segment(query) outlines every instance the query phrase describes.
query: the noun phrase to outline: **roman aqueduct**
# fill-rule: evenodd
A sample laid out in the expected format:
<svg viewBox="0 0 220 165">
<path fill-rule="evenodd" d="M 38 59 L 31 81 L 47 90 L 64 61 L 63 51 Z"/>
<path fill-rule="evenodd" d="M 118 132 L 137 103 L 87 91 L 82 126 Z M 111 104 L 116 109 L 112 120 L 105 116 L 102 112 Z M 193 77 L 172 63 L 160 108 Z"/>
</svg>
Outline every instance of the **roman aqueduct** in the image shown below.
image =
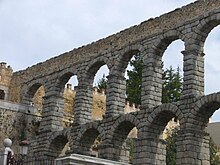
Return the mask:
<svg viewBox="0 0 220 165">
<path fill-rule="evenodd" d="M 10 90 L 17 94 L 10 100 L 16 100 L 29 105 L 33 96 L 38 88 L 43 85 L 45 90 L 42 120 L 40 124 L 40 134 L 34 139 L 32 139 L 31 148 L 31 153 L 40 153 L 44 156 L 49 157 L 57 157 L 66 143 L 69 142 L 70 148 L 69 153 L 76 153 L 86 155 L 91 155 L 91 147 L 98 136 L 103 140 L 98 149 L 98 157 L 112 160 L 121 161 L 127 158 L 122 146 L 129 132 L 136 126 L 138 132 L 137 137 L 134 142 L 133 164 L 143 165 L 150 164 L 166 164 L 166 150 L 164 141 L 160 138 L 162 133 L 169 120 L 175 117 L 179 120 L 180 126 L 177 139 L 177 165 L 191 164 L 204 165 L 209 165 L 209 135 L 205 132 L 205 128 L 211 116 L 220 106 L 220 92 L 204 95 L 204 55 L 203 51 L 204 43 L 211 30 L 220 24 L 220 1 L 216 0 L 200 0 L 193 3 L 156 18 L 147 20 L 136 26 L 131 27 L 111 36 L 90 44 L 70 51 L 21 71 L 14 73 Z M 162 88 L 162 70 L 161 65 L 163 54 L 168 46 L 178 38 L 184 42 L 185 50 L 182 51 L 183 57 L 183 69 L 184 73 L 183 84 L 183 95 L 180 101 L 167 104 L 161 104 Z M 132 56 L 138 53 L 144 58 L 144 71 L 142 75 L 142 83 L 141 104 L 140 111 L 124 114 L 125 94 L 126 89 L 124 76 L 126 67 Z M 92 121 L 91 116 L 92 94 L 92 88 L 94 75 L 101 66 L 106 64 L 110 72 L 108 78 L 106 101 L 106 113 L 102 120 Z M 76 88 L 76 93 L 74 113 L 74 124 L 69 128 L 63 128 L 62 124 L 64 103 L 63 102 L 63 92 L 65 85 L 73 75 L 77 75 L 79 84 Z"/>
</svg>

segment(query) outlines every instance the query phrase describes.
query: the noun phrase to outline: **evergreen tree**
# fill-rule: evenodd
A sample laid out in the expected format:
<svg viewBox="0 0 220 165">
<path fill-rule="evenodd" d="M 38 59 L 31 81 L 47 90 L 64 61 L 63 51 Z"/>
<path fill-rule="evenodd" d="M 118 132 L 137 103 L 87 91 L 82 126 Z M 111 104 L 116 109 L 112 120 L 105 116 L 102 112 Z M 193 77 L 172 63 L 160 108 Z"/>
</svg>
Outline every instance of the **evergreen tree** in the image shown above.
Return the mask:
<svg viewBox="0 0 220 165">
<path fill-rule="evenodd" d="M 209 142 L 210 152 L 210 165 L 219 165 L 220 163 L 220 155 L 218 154 L 220 151 L 219 151 L 217 146 L 214 142 L 212 138 L 211 137 Z"/>
<path fill-rule="evenodd" d="M 134 69 L 127 71 L 128 79 L 126 81 L 126 90 L 127 100 L 130 102 L 140 105 L 141 103 L 141 89 L 142 77 L 143 65 L 143 61 L 140 55 L 134 55 L 130 62 L 130 66 Z"/>
<path fill-rule="evenodd" d="M 143 64 L 143 60 L 140 55 L 134 55 L 134 58 L 130 61 L 130 66 L 134 68 L 128 72 L 128 78 L 126 81 L 126 86 L 127 86 L 126 90 L 127 100 L 133 103 L 139 104 L 140 106 L 141 102 L 141 89 L 142 77 L 142 73 L 144 65 Z M 182 79 L 180 73 L 179 67 L 178 66 L 177 70 L 173 69 L 171 65 L 170 68 L 163 70 L 162 77 L 163 84 L 162 85 L 162 103 L 174 102 L 179 100 L 182 93 Z"/>
<path fill-rule="evenodd" d="M 95 87 L 97 87 L 99 92 L 101 92 L 103 89 L 106 93 L 107 85 L 107 79 L 104 73 L 103 76 L 98 82 L 97 86 Z"/>
<path fill-rule="evenodd" d="M 165 138 L 166 144 L 166 164 L 169 165 L 175 165 L 176 163 L 176 139 L 177 135 L 178 127 L 176 127 L 169 131 L 166 139 Z"/>
<path fill-rule="evenodd" d="M 176 72 L 170 65 L 170 68 L 166 69 L 163 71 L 162 78 L 163 83 L 162 90 L 162 103 L 166 103 L 178 101 L 180 99 L 182 92 L 182 79 L 180 73 L 179 67 L 178 67 Z"/>
<path fill-rule="evenodd" d="M 142 73 L 144 66 L 142 57 L 138 54 L 133 56 L 132 60 L 130 62 L 130 66 L 134 69 L 127 71 L 128 78 L 126 81 L 126 90 L 127 100 L 132 103 L 134 103 L 140 105 L 141 103 L 141 93 Z M 182 93 L 182 79 L 180 73 L 179 67 L 178 66 L 177 70 L 173 69 L 171 65 L 170 68 L 163 70 L 162 77 L 163 84 L 162 85 L 162 103 L 174 102 L 179 100 Z M 105 90 L 106 92 L 107 84 L 107 79 L 105 75 L 103 75 L 103 76 L 98 82 L 98 83 L 97 87 L 99 91 Z"/>
</svg>

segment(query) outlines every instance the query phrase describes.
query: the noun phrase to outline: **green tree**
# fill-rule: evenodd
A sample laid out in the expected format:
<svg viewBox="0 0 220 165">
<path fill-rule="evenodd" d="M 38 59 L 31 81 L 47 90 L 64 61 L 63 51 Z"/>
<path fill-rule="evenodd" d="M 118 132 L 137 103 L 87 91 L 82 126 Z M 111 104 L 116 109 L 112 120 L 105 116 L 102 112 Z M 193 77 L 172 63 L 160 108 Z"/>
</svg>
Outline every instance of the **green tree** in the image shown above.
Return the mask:
<svg viewBox="0 0 220 165">
<path fill-rule="evenodd" d="M 220 163 L 220 156 L 218 155 L 220 151 L 219 151 L 217 146 L 214 142 L 212 138 L 211 137 L 209 142 L 210 152 L 210 165 L 219 165 Z"/>
<path fill-rule="evenodd" d="M 132 70 L 127 71 L 128 78 L 126 81 L 126 90 L 127 100 L 132 103 L 134 103 L 140 105 L 141 103 L 141 89 L 142 77 L 142 73 L 144 66 L 142 57 L 138 54 L 134 55 L 130 62 L 130 66 L 132 67 Z M 181 78 L 179 67 L 176 70 L 172 68 L 172 66 L 170 66 L 170 68 L 163 70 L 162 77 L 163 84 L 162 85 L 162 103 L 174 102 L 179 100 L 181 96 L 182 92 L 182 76 Z M 103 73 L 103 77 L 99 80 L 97 85 L 98 91 L 106 90 L 107 86 L 107 79 L 105 75 Z"/>
<path fill-rule="evenodd" d="M 162 103 L 166 103 L 178 101 L 180 99 L 182 92 L 182 79 L 180 73 L 179 67 L 178 66 L 177 70 L 173 69 L 171 65 L 170 68 L 164 70 L 162 76 L 163 85 L 162 86 Z"/>
<path fill-rule="evenodd" d="M 127 71 L 128 79 L 126 81 L 126 90 L 127 100 L 130 102 L 140 105 L 141 103 L 141 89 L 142 77 L 142 73 L 144 65 L 143 64 L 143 60 L 140 55 L 134 55 L 131 61 L 130 62 L 130 66 L 134 69 Z"/>
<path fill-rule="evenodd" d="M 143 62 L 143 60 L 139 54 L 138 55 L 134 55 L 130 63 L 130 65 L 133 69 L 129 71 L 128 72 L 128 78 L 126 81 L 126 86 L 127 86 L 126 90 L 127 100 L 133 103 L 139 104 L 140 106 L 141 102 L 141 90 L 142 76 L 142 72 L 144 67 Z M 162 85 L 162 103 L 165 103 L 177 101 L 180 99 L 182 92 L 182 78 L 180 74 L 180 71 L 179 66 L 176 70 L 172 68 L 172 66 L 170 66 L 170 68 L 163 70 L 162 77 L 163 84 Z"/>
<path fill-rule="evenodd" d="M 176 139 L 177 135 L 178 127 L 176 127 L 174 128 L 169 131 L 165 140 L 166 142 L 166 164 L 169 165 L 175 165 L 176 163 Z"/>
<path fill-rule="evenodd" d="M 95 87 L 97 87 L 99 92 L 101 92 L 103 89 L 106 93 L 107 85 L 107 79 L 104 73 L 103 76 L 98 82 L 97 86 Z"/>
</svg>

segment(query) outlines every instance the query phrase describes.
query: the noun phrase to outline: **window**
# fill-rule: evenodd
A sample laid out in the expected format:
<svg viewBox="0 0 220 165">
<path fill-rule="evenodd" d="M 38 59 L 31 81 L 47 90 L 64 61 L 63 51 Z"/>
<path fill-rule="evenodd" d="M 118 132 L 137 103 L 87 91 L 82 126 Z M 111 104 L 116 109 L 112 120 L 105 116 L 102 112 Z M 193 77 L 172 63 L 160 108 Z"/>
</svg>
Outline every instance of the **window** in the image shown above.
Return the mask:
<svg viewBox="0 0 220 165">
<path fill-rule="evenodd" d="M 3 100 L 5 99 L 5 92 L 2 90 L 0 90 L 0 99 Z"/>
</svg>

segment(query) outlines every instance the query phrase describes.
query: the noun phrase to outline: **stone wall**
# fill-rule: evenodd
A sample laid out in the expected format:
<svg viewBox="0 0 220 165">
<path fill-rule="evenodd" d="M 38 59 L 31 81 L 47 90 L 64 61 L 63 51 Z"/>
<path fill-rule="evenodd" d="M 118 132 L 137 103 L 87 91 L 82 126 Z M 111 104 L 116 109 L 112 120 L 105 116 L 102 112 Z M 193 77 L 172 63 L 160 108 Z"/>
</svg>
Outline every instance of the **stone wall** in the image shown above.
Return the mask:
<svg viewBox="0 0 220 165">
<path fill-rule="evenodd" d="M 0 100 L 0 141 L 2 141 L 6 138 L 10 137 L 13 142 L 13 148 L 16 153 L 18 153 L 19 143 L 24 138 L 30 139 L 39 134 L 39 124 L 42 118 L 42 105 L 43 97 L 45 94 L 42 85 L 37 91 L 33 99 L 33 103 L 28 106 L 3 100 Z M 70 126 L 73 122 L 74 101 L 75 95 L 75 91 L 72 89 L 70 84 L 68 84 L 64 91 L 65 104 L 64 109 L 63 127 L 66 128 Z M 104 92 L 99 93 L 95 87 L 94 89 L 93 96 L 93 107 L 92 116 L 93 120 L 102 120 L 106 110 L 105 106 L 106 104 L 106 96 Z M 125 113 L 133 112 L 138 110 L 135 105 L 131 105 L 127 102 L 125 106 Z M 136 136 L 136 131 L 134 130 L 131 136 Z M 0 148 L 2 148 L 4 144 L 0 143 Z"/>
<path fill-rule="evenodd" d="M 41 121 L 41 116 L 39 116 L 37 110 L 32 107 L 14 103 L 6 101 L 0 100 L 0 139 L 1 143 L 0 144 L 0 148 L 4 147 L 3 146 L 3 143 L 2 143 L 5 138 L 10 138 L 13 142 L 13 144 L 12 149 L 16 152 L 14 153 L 19 153 L 19 143 L 25 138 L 31 138 L 39 134 L 38 130 L 40 119 Z"/>
</svg>

